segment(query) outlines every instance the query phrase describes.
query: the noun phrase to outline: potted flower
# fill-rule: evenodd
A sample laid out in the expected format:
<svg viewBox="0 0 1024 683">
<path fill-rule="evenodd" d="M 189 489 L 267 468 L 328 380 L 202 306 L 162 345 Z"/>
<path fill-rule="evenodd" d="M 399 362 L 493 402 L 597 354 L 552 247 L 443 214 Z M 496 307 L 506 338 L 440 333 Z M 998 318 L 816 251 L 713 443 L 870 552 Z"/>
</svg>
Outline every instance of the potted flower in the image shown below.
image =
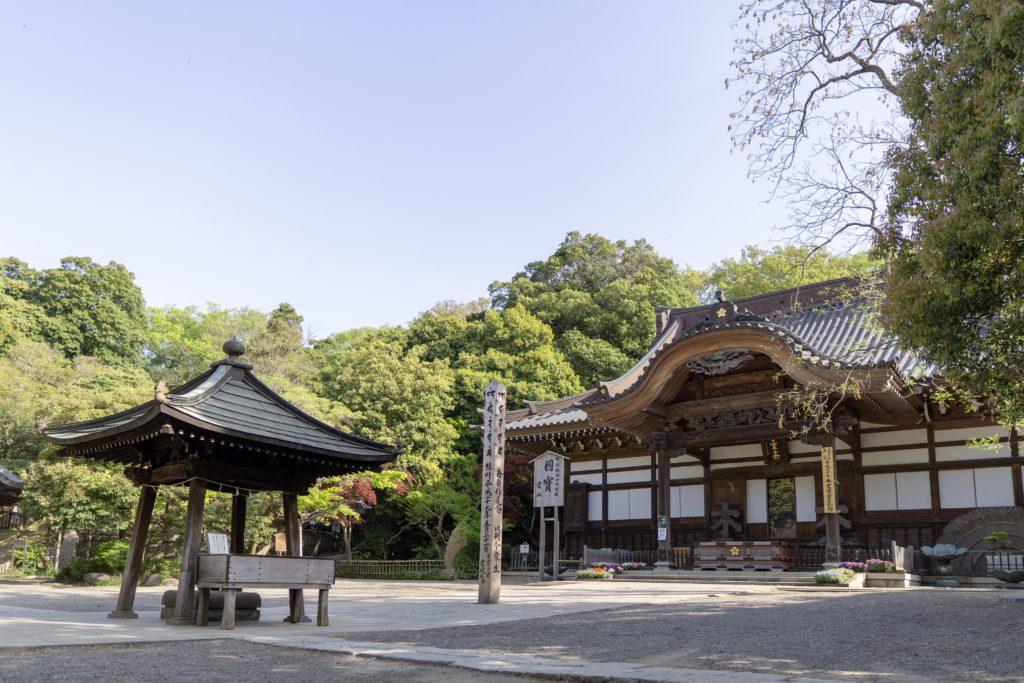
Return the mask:
<svg viewBox="0 0 1024 683">
<path fill-rule="evenodd" d="M 601 567 L 591 567 L 589 568 L 577 570 L 576 575 L 576 579 L 587 580 L 609 580 L 613 578 L 614 574 Z"/>
</svg>

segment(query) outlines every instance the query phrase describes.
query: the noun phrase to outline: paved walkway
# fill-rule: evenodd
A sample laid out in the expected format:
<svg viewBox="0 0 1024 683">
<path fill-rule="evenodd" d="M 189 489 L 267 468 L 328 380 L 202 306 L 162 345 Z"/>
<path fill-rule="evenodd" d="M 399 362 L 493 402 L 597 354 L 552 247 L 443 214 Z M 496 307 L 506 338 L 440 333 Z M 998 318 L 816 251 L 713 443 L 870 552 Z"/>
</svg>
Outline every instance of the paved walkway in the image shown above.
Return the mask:
<svg viewBox="0 0 1024 683">
<path fill-rule="evenodd" d="M 766 586 L 605 582 L 503 586 L 501 605 L 477 605 L 474 583 L 338 581 L 330 599 L 331 627 L 286 624 L 287 590 L 264 590 L 261 622 L 239 624 L 233 632 L 216 627 L 166 626 L 159 618 L 159 600 L 164 588 L 140 588 L 136 604 L 138 620 L 111 620 L 105 616 L 116 601 L 117 588 L 74 588 L 51 585 L 0 584 L 0 651 L 45 646 L 118 645 L 195 640 L 218 640 L 258 646 L 456 666 L 496 676 L 500 674 L 651 681 L 716 681 L 721 683 L 832 680 L 934 680 L 908 674 L 873 674 L 880 652 L 862 652 L 863 666 L 798 666 L 778 658 L 777 645 L 762 648 L 775 651 L 758 654 L 757 640 L 779 635 L 763 633 L 766 624 L 777 624 L 801 648 L 816 648 L 815 636 L 827 638 L 828 624 L 857 613 L 855 604 L 889 622 L 881 611 L 898 596 L 930 610 L 933 602 L 950 613 L 966 615 L 965 606 L 990 612 L 993 605 L 1008 605 L 997 591 L 942 592 L 934 589 L 816 593 L 793 593 Z M 606 624 L 616 623 L 608 646 L 596 644 L 598 628 L 590 637 L 588 624 Z M 1019 627 L 1024 605 L 1014 604 L 1001 616 Z M 698 635 L 710 639 L 712 653 L 698 652 Z M 714 624 L 714 633 L 699 633 L 694 624 Z M 796 670 L 826 672 L 827 676 L 801 677 Z M 660 645 L 646 655 L 637 654 L 648 641 Z M 819 623 L 808 623 L 808 609 L 815 609 Z M 315 610 L 313 595 L 307 595 L 307 614 Z M 994 674 L 988 680 L 1024 680 Z M 801 609 L 799 623 L 786 610 Z M 767 621 L 755 624 L 743 622 L 753 616 Z M 738 657 L 728 658 L 732 647 Z"/>
</svg>

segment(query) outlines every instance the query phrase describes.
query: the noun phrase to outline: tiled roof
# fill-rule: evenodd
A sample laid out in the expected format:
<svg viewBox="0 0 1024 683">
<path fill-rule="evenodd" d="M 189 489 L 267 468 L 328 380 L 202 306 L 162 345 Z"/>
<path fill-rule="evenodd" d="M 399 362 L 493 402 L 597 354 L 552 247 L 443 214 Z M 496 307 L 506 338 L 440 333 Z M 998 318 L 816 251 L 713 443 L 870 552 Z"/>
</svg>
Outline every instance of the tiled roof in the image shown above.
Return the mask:
<svg viewBox="0 0 1024 683">
<path fill-rule="evenodd" d="M 587 421 L 586 407 L 625 395 L 637 388 L 657 359 L 684 341 L 721 330 L 746 329 L 762 331 L 786 344 L 795 355 L 810 365 L 833 369 L 864 369 L 888 367 L 909 383 L 929 379 L 939 374 L 936 366 L 924 361 L 912 351 L 902 348 L 895 337 L 885 334 L 874 320 L 872 303 L 863 297 L 845 301 L 836 294 L 840 290 L 851 291 L 857 281 L 842 279 L 735 301 L 681 309 L 660 310 L 660 332 L 647 353 L 620 377 L 599 384 L 597 390 L 583 394 L 567 407 L 564 401 L 532 404 L 529 410 L 513 416 L 506 428 L 513 430 L 583 423 Z"/>
<path fill-rule="evenodd" d="M 283 399 L 256 378 L 244 363 L 221 361 L 209 371 L 169 393 L 161 400 L 151 401 L 121 413 L 86 422 L 48 427 L 42 433 L 51 441 L 66 446 L 93 443 L 145 428 L 150 424 L 173 418 L 197 428 L 273 446 L 379 464 L 393 460 L 398 451 L 390 446 L 353 435 L 331 427 L 306 414 Z"/>
</svg>

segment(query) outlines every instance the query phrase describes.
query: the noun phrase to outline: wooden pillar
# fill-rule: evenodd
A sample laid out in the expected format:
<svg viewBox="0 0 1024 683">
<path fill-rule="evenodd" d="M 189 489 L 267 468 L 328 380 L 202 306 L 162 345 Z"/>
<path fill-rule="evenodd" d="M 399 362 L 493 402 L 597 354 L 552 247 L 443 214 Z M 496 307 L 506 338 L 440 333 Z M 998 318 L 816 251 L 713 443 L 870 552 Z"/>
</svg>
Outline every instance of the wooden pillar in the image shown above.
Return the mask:
<svg viewBox="0 0 1024 683">
<path fill-rule="evenodd" d="M 660 448 L 657 452 L 657 502 L 658 518 L 657 522 L 658 556 L 657 565 L 667 567 L 672 564 L 671 501 L 671 452 L 666 448 Z"/>
<path fill-rule="evenodd" d="M 248 494 L 244 493 L 237 493 L 232 496 L 231 519 L 231 531 L 229 552 L 237 554 L 245 554 L 245 549 L 244 542 L 246 519 L 246 507 Z"/>
<path fill-rule="evenodd" d="M 839 519 L 835 451 L 833 438 L 827 437 L 823 442 L 821 449 L 823 514 L 825 521 L 826 538 L 825 557 L 826 564 L 837 563 L 841 561 L 841 541 Z"/>
<path fill-rule="evenodd" d="M 206 483 L 199 479 L 192 479 L 189 486 L 189 496 L 183 537 L 182 558 L 175 606 L 173 616 L 167 620 L 167 624 L 182 625 L 194 625 L 195 574 L 201 539 L 202 521 L 205 503 Z"/>
<path fill-rule="evenodd" d="M 143 485 L 140 489 L 140 495 L 126 561 L 122 576 L 119 595 L 115 611 L 109 613 L 108 618 L 130 619 L 138 616 L 133 610 L 135 596 L 140 575 L 148 532 L 151 522 L 157 490 L 155 486 Z"/>
<path fill-rule="evenodd" d="M 293 493 L 283 492 L 282 496 L 283 500 L 286 547 L 286 555 L 290 557 L 302 557 L 302 552 L 299 517 L 298 512 L 297 494 Z M 284 620 L 297 623 L 310 620 L 304 614 L 303 590 L 299 589 L 289 589 L 289 616 Z"/>
</svg>

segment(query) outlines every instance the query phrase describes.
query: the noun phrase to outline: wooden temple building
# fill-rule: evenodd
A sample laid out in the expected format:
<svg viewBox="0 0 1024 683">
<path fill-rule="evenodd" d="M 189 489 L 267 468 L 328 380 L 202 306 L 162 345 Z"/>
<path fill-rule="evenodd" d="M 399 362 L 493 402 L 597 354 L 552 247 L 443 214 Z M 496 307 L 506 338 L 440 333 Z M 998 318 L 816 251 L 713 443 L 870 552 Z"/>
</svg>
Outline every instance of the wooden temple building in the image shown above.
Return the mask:
<svg viewBox="0 0 1024 683">
<path fill-rule="evenodd" d="M 524 409 L 508 412 L 507 447 L 536 455 L 550 450 L 569 457 L 564 529 L 569 553 L 578 557 L 583 547 L 658 550 L 662 559 L 681 556 L 670 551 L 721 538 L 791 547 L 886 548 L 892 542 L 919 547 L 937 542 L 948 522 L 974 509 L 1024 506 L 1024 483 L 1017 437 L 971 407 L 948 401 L 936 390 L 945 385 L 939 369 L 925 362 L 872 324 L 868 302 L 856 296 L 855 280 L 836 280 L 749 298 L 681 309 L 658 309 L 656 337 L 647 353 L 629 371 L 586 392 L 552 401 L 529 402 Z M 811 420 L 791 405 L 793 395 L 812 395 L 814 389 L 828 420 Z M 969 439 L 999 436 L 994 449 L 969 448 Z"/>
<path fill-rule="evenodd" d="M 196 567 L 200 548 L 204 503 L 207 490 L 232 494 L 232 514 L 229 541 L 230 554 L 244 554 L 245 510 L 250 491 L 282 491 L 287 555 L 301 556 L 297 495 L 306 494 L 318 478 L 377 468 L 394 460 L 397 449 L 332 428 L 291 405 L 254 376 L 251 364 L 240 359 L 246 349 L 237 339 L 224 343 L 225 359 L 212 363 L 209 371 L 172 390 L 158 383 L 152 401 L 113 415 L 81 423 L 52 426 L 42 430 L 45 437 L 62 447 L 62 454 L 124 465 L 124 473 L 141 490 L 116 609 L 109 615 L 113 618 L 134 618 L 133 604 L 157 491 L 159 486 L 187 486 L 189 491 L 177 595 L 170 623 L 194 623 Z M 302 591 L 291 591 L 292 620 L 302 618 Z"/>
</svg>

